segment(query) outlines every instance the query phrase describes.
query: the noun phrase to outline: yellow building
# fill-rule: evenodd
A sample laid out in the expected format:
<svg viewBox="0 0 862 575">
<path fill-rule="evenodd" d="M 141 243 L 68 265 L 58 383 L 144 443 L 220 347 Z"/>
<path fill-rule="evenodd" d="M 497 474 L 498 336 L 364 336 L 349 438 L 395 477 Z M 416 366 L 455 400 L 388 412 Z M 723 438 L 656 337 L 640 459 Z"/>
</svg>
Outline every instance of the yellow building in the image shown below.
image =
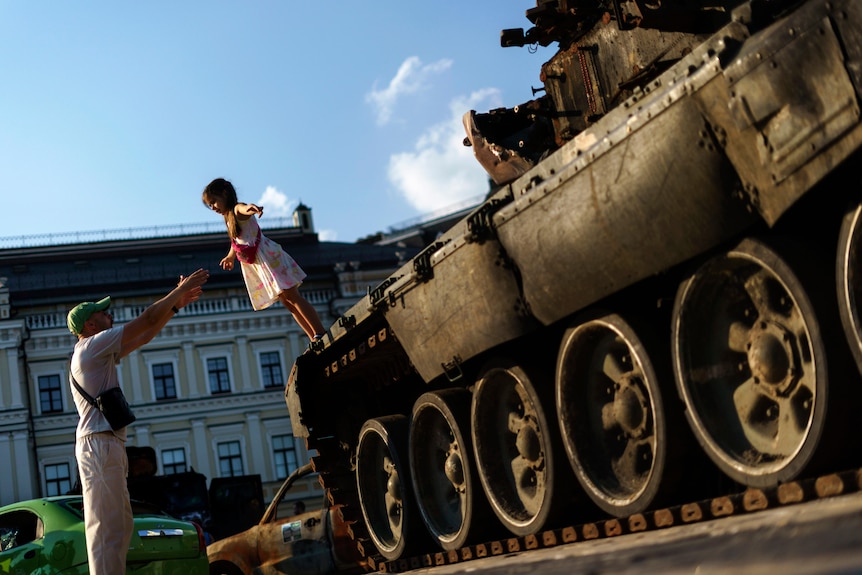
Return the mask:
<svg viewBox="0 0 862 575">
<path fill-rule="evenodd" d="M 202 298 L 177 314 L 151 343 L 127 356 L 118 367 L 121 385 L 138 419 L 130 427 L 128 445 L 154 448 L 160 476 L 193 469 L 209 478 L 260 474 L 267 502 L 288 473 L 309 460 L 303 442 L 293 437 L 284 398 L 284 384 L 294 359 L 307 348 L 307 338 L 281 304 L 253 312 L 239 270 L 223 271 L 217 265 L 230 246 L 223 226 L 195 225 L 0 240 L 0 465 L 6 467 L 0 475 L 0 504 L 68 492 L 76 482 L 74 435 L 77 419 L 68 377 L 69 358 L 75 341 L 66 326 L 66 312 L 77 303 L 111 295 L 115 324 L 126 322 L 171 289 L 181 275 L 202 267 L 212 273 Z M 301 291 L 316 308 L 325 325 L 331 325 L 347 309 L 416 252 L 415 248 L 357 243 L 321 242 L 315 233 L 309 208 L 300 205 L 292 222 L 275 222 L 281 227 L 266 227 L 265 233 L 284 247 L 309 274 Z M 311 507 L 323 493 L 313 478 L 296 491 Z"/>
</svg>

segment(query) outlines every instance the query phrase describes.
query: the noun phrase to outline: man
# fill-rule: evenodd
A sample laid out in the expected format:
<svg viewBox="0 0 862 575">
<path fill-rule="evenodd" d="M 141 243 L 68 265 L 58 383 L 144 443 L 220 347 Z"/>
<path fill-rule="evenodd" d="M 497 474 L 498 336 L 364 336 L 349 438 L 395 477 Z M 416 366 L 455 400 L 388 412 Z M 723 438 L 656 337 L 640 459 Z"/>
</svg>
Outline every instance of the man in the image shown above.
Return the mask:
<svg viewBox="0 0 862 575">
<path fill-rule="evenodd" d="M 126 428 L 112 430 L 105 417 L 76 390 L 70 381 L 73 397 L 80 417 L 76 432 L 76 456 L 83 496 L 89 571 L 90 575 L 121 575 L 125 573 L 126 556 L 133 532 L 133 518 L 127 485 L 128 461 L 125 448 Z M 109 296 L 95 302 L 84 302 L 73 308 L 67 315 L 68 327 L 78 338 L 70 363 L 70 374 L 88 395 L 96 397 L 109 388 L 119 386 L 116 364 L 124 357 L 153 339 L 179 309 L 198 299 L 209 276 L 207 271 L 200 269 L 187 277 L 181 277 L 177 286 L 168 294 L 148 307 L 136 318 L 121 326 L 114 327 L 112 314 L 108 311 L 111 301 Z"/>
</svg>

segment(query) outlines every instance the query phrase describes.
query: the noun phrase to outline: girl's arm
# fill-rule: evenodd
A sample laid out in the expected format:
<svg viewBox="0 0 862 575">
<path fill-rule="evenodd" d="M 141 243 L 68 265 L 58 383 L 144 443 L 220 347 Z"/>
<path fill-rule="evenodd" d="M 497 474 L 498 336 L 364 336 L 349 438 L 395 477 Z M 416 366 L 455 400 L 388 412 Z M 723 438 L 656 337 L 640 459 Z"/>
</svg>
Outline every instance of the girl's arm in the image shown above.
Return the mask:
<svg viewBox="0 0 862 575">
<path fill-rule="evenodd" d="M 234 208 L 234 212 L 238 220 L 243 221 L 248 220 L 253 215 L 262 216 L 263 212 L 263 207 L 253 204 L 237 203 Z"/>
<path fill-rule="evenodd" d="M 234 250 L 232 246 L 231 246 L 227 255 L 221 260 L 219 265 L 223 269 L 228 271 L 233 269 L 235 263 L 236 255 Z"/>
</svg>

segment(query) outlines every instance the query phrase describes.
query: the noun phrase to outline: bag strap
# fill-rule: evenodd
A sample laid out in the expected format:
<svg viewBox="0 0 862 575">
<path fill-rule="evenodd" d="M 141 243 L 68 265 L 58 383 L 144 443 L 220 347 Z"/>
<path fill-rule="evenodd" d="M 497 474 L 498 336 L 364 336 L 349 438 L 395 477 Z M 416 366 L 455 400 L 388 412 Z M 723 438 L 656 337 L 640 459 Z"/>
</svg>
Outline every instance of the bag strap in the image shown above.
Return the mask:
<svg viewBox="0 0 862 575">
<path fill-rule="evenodd" d="M 261 240 L 262 232 L 261 228 L 259 226 L 256 236 L 255 240 L 253 244 L 238 244 L 234 238 L 230 238 L 230 240 L 235 252 L 239 253 L 242 252 L 249 252 L 253 250 L 256 256 L 257 250 Z"/>
<path fill-rule="evenodd" d="M 94 399 L 90 395 L 86 393 L 76 380 L 71 370 L 71 359 L 70 361 L 70 369 L 69 376 L 70 374 L 70 379 L 74 386 L 86 401 L 91 405 L 95 407 L 97 405 Z"/>
</svg>

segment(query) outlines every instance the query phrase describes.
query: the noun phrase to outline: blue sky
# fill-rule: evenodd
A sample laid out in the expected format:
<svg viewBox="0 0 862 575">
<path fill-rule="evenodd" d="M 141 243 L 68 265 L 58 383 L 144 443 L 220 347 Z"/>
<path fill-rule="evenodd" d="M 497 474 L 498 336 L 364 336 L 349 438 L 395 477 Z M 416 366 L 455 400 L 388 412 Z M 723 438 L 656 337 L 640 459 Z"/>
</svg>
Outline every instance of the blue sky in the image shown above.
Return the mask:
<svg viewBox="0 0 862 575">
<path fill-rule="evenodd" d="M 540 65 L 550 57 L 552 48 L 500 48 L 500 30 L 531 26 L 524 14 L 536 1 L 442 0 L 435 2 L 166 1 L 136 2 L 94 1 L 0 0 L 0 171 L 6 215 L 0 238 L 221 221 L 200 202 L 200 191 L 214 177 L 225 177 L 236 185 L 240 200 L 264 205 L 264 218 L 289 215 L 299 200 L 310 207 L 322 240 L 350 241 L 484 194 L 488 188 L 486 174 L 461 142 L 465 135 L 460 119 L 465 111 L 509 107 L 532 99 L 531 87 L 539 87 Z"/>
</svg>

